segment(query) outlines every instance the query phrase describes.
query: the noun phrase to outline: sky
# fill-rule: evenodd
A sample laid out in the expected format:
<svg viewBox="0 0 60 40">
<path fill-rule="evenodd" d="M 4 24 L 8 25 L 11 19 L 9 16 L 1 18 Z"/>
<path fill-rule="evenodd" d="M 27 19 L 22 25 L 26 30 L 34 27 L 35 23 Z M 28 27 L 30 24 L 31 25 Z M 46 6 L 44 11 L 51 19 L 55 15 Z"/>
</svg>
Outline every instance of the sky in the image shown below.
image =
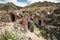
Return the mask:
<svg viewBox="0 0 60 40">
<path fill-rule="evenodd" d="M 43 2 L 44 1 L 53 2 L 57 3 L 58 1 L 60 4 L 60 0 L 0 0 L 0 3 L 4 3 L 11 2 L 18 6 L 25 7 L 23 6 L 27 6 L 35 2 L 39 2 L 39 1 Z"/>
</svg>

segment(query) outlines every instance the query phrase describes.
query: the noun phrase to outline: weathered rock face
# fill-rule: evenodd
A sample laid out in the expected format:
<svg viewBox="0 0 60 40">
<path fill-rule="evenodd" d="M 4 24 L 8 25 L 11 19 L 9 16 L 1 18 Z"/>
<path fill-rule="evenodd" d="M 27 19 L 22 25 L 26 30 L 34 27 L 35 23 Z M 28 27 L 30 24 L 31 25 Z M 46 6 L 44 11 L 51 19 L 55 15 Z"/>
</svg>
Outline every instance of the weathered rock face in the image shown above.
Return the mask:
<svg viewBox="0 0 60 40">
<path fill-rule="evenodd" d="M 14 22 L 15 23 L 9 22 L 10 23 L 6 22 L 0 22 L 0 34 L 3 34 L 5 37 L 7 34 L 7 32 L 5 31 L 7 31 L 16 35 L 16 37 L 15 35 L 16 40 L 40 40 L 39 37 L 38 37 L 33 33 L 32 33 L 27 29 L 23 28 L 23 26 L 19 24 Z"/>
<path fill-rule="evenodd" d="M 7 14 L 1 13 L 0 16 L 0 21 L 5 22 L 9 22 L 10 21 L 9 17 L 10 19 L 9 14 L 5 13 Z"/>
<path fill-rule="evenodd" d="M 6 34 L 6 30 L 12 33 L 16 33 L 16 40 L 33 40 L 31 38 L 26 35 L 26 33 L 27 33 L 21 25 L 16 23 L 0 23 L 0 34 L 5 34 L 6 36 L 5 32 Z"/>
</svg>

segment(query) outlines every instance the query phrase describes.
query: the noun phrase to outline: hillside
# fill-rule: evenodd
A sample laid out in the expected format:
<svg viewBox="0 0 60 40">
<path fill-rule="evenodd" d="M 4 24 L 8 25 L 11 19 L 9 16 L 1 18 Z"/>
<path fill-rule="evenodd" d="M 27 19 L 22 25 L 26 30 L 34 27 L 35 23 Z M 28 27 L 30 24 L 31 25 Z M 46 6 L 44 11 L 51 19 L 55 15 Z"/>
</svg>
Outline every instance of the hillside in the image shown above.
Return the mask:
<svg viewBox="0 0 60 40">
<path fill-rule="evenodd" d="M 20 11 L 26 11 L 37 12 L 48 11 L 53 12 L 56 8 L 60 7 L 60 3 L 57 3 L 44 1 L 45 2 L 36 2 L 27 6 L 23 7 L 16 6 L 16 5 L 11 2 L 5 3 L 7 4 L 0 3 L 0 10 L 4 10 L 8 9 L 11 10 L 9 9 L 14 10 L 12 9 L 16 10 L 14 9 L 20 9 Z"/>
<path fill-rule="evenodd" d="M 36 2 L 30 5 L 23 7 L 19 7 L 14 4 L 10 2 L 5 4 L 0 3 L 0 40 L 60 40 L 60 8 L 59 10 L 60 6 L 60 3 L 46 2 L 47 1 L 43 2 Z"/>
<path fill-rule="evenodd" d="M 25 7 L 20 10 L 21 12 L 21 10 L 23 11 L 27 10 L 25 11 L 37 12 L 48 11 L 52 12 L 53 11 L 58 7 L 60 6 L 60 3 L 49 2 L 45 1 L 46 2 L 36 2 L 30 5 Z"/>
<path fill-rule="evenodd" d="M 22 7 L 17 6 L 11 2 L 9 2 L 5 4 L 1 3 L 0 4 L 0 10 L 5 10 L 10 9 L 8 10 L 14 9 L 18 9 Z"/>
</svg>

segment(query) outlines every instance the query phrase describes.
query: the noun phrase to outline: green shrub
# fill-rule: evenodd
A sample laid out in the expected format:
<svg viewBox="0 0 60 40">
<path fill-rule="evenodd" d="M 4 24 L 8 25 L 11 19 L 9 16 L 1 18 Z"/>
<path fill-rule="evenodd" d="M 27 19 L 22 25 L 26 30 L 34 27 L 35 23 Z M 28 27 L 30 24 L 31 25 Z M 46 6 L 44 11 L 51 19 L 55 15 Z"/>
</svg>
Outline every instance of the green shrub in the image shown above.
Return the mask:
<svg viewBox="0 0 60 40">
<path fill-rule="evenodd" d="M 16 40 L 16 34 L 17 33 L 13 32 L 6 31 L 6 34 L 5 35 L 1 34 L 0 36 L 0 40 Z"/>
<path fill-rule="evenodd" d="M 41 37 L 42 35 L 45 39 L 46 38 L 46 34 L 47 35 L 45 30 L 40 30 Z"/>
<path fill-rule="evenodd" d="M 4 40 L 4 36 L 1 34 L 0 36 L 0 40 Z"/>
<path fill-rule="evenodd" d="M 8 31 L 6 33 L 6 39 L 9 40 L 16 40 L 16 34 Z"/>
</svg>

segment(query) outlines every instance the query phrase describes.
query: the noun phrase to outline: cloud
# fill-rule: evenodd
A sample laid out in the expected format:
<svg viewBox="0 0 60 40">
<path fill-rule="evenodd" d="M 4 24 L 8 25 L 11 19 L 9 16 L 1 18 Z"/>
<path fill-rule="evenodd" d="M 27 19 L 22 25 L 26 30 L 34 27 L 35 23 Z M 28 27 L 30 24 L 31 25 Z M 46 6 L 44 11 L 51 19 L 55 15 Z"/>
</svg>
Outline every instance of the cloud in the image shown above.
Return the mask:
<svg viewBox="0 0 60 40">
<path fill-rule="evenodd" d="M 0 1 L 0 3 L 7 3 L 7 2 L 11 2 L 14 3 L 15 5 L 17 5 L 17 6 L 21 6 L 21 7 L 27 6 L 28 5 L 27 2 L 19 2 L 17 0 L 4 0 L 4 1 Z M 5 2 L 4 1 L 5 1 Z"/>
<path fill-rule="evenodd" d="M 28 4 L 25 2 L 19 2 L 16 0 L 10 0 L 7 2 L 13 2 L 15 5 L 24 7 L 25 6 Z"/>
<path fill-rule="evenodd" d="M 5 3 L 1 1 L 0 1 L 0 3 Z"/>
<path fill-rule="evenodd" d="M 27 0 L 31 3 L 32 3 L 40 1 L 43 2 L 41 1 L 46 1 L 44 0 Z"/>
<path fill-rule="evenodd" d="M 60 0 L 27 0 L 27 2 L 22 2 L 15 0 L 0 0 L 0 3 L 4 3 L 11 2 L 18 6 L 19 6 L 23 7 L 33 3 L 35 2 L 39 2 L 39 1 L 43 2 L 44 1 L 49 1 L 47 2 L 51 1 L 49 2 L 56 2 L 54 3 L 60 2 Z"/>
<path fill-rule="evenodd" d="M 48 1 L 57 3 L 60 2 L 60 1 L 56 0 L 45 0 Z"/>
<path fill-rule="evenodd" d="M 54 3 L 60 2 L 60 0 L 28 0 L 30 3 L 31 4 L 35 2 L 40 2 L 38 1 L 42 2 L 45 1 L 52 2 L 56 2 Z"/>
</svg>

